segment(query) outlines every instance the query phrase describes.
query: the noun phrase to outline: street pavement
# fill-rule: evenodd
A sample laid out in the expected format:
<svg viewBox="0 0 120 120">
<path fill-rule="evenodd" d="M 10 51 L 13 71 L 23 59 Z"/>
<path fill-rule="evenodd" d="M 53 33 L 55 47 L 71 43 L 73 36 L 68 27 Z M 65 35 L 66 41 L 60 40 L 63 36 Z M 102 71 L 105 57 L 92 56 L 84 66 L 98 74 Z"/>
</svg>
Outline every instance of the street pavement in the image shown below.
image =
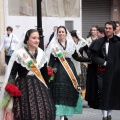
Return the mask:
<svg viewBox="0 0 120 120">
<path fill-rule="evenodd" d="M 71 117 L 68 117 L 68 120 L 102 120 L 102 115 L 101 110 L 98 110 L 92 109 L 87 106 L 87 102 L 85 101 L 83 101 L 83 113 L 81 114 L 76 114 Z M 120 111 L 113 111 L 112 114 L 112 120 L 120 120 Z M 4 76 L 0 76 L 0 87 L 2 84 L 3 79 L 4 81 Z M 60 117 L 56 117 L 56 120 L 60 120 Z"/>
<path fill-rule="evenodd" d="M 83 113 L 81 114 L 76 114 L 71 117 L 68 117 L 68 120 L 102 120 L 102 115 L 101 110 L 97 110 L 90 108 L 87 106 L 87 102 L 85 101 L 83 101 Z M 120 111 L 113 111 L 112 114 L 112 120 L 120 120 Z M 60 120 L 60 119 L 58 116 L 56 120 Z"/>
</svg>

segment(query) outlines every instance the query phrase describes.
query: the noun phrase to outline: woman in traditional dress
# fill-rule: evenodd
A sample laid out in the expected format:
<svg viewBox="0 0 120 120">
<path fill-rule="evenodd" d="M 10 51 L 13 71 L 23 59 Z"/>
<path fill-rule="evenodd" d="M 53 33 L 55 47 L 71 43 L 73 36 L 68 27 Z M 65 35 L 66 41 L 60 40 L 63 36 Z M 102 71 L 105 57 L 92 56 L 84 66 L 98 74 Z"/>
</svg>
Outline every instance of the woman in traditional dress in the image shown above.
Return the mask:
<svg viewBox="0 0 120 120">
<path fill-rule="evenodd" d="M 98 39 L 97 34 L 97 30 L 98 26 L 96 25 L 95 25 L 91 27 L 89 34 L 86 39 L 88 43 L 88 46 L 90 46 L 90 45 L 94 40 Z"/>
<path fill-rule="evenodd" d="M 81 114 L 82 112 L 82 101 L 80 93 L 79 81 L 77 75 L 76 70 L 72 61 L 71 60 L 72 57 L 79 61 L 81 61 L 84 59 L 80 57 L 79 57 L 76 50 L 76 46 L 70 34 L 66 29 L 64 26 L 59 26 L 53 38 L 48 46 L 48 47 L 46 50 L 46 55 L 50 58 L 49 62 L 49 66 L 50 66 L 57 69 L 55 73 L 54 74 L 54 79 L 51 81 L 50 86 L 52 94 L 56 107 L 56 116 L 60 116 L 60 120 L 66 120 L 69 119 L 65 116 L 71 116 L 74 114 Z"/>
<path fill-rule="evenodd" d="M 79 50 L 82 46 L 83 47 L 88 44 L 86 40 L 82 38 L 79 31 L 77 30 L 73 30 L 70 32 L 74 42 L 75 42 L 77 48 L 77 52 L 79 55 L 80 56 Z M 80 62 L 77 61 L 73 59 L 72 60 L 75 66 L 77 73 L 78 77 L 81 73 L 81 67 Z M 84 62 L 84 61 L 83 60 L 83 62 Z"/>
<path fill-rule="evenodd" d="M 89 34 L 86 39 L 87 43 L 88 44 L 83 47 L 81 47 L 79 51 L 82 56 L 86 57 L 91 58 L 89 48 L 95 41 L 96 40 L 98 39 L 97 32 L 98 27 L 99 26 L 95 25 L 91 27 Z M 85 100 L 87 95 L 86 94 L 86 92 L 88 88 L 86 88 L 86 87 L 88 83 L 88 79 L 89 79 L 91 75 L 91 71 L 95 71 L 93 70 L 94 68 L 93 69 L 93 64 L 91 61 L 90 63 L 85 65 L 86 64 L 82 64 L 81 66 L 82 72 L 81 76 L 84 81 L 84 85 L 83 89 L 84 87 L 83 93 L 85 90 Z"/>
<path fill-rule="evenodd" d="M 74 59 L 72 59 L 73 62 L 75 66 L 77 73 L 78 76 L 80 80 L 81 90 L 82 95 L 82 99 L 84 99 L 85 95 L 85 91 L 86 79 L 86 73 L 84 68 L 87 67 L 84 65 L 86 65 L 84 61 L 80 63 L 81 62 L 79 62 Z M 81 57 L 80 51 L 79 53 L 79 49 L 87 45 L 88 43 L 83 37 L 82 39 L 80 32 L 77 30 L 73 30 L 70 32 L 73 39 L 76 45 L 77 49 L 77 54 L 78 52 Z M 82 57 L 84 58 L 83 55 Z M 85 58 L 88 59 L 90 58 Z"/>
<path fill-rule="evenodd" d="M 9 64 L 2 90 L 1 95 L 3 96 L 2 99 L 2 104 L 7 96 L 3 95 L 3 94 L 7 92 L 3 89 L 5 88 L 6 90 L 6 83 L 8 86 L 8 82 L 12 80 L 21 92 L 21 96 L 10 97 L 9 101 L 5 107 L 3 112 L 2 114 L 2 110 L 0 111 L 1 115 L 1 117 L 3 116 L 5 120 L 51 120 L 55 120 L 55 108 L 51 95 L 50 91 L 47 85 L 48 81 L 47 61 L 46 55 L 45 54 L 42 49 L 41 50 L 38 46 L 40 42 L 39 38 L 39 34 L 37 30 L 33 29 L 29 29 L 26 33 L 24 41 L 20 43 L 13 54 Z M 13 103 L 13 107 L 10 108 L 10 107 Z M 17 73 L 18 75 L 16 79 L 16 77 Z M 0 119 L 1 120 L 3 120 L 3 118 Z"/>
<path fill-rule="evenodd" d="M 88 43 L 85 39 L 81 37 L 80 32 L 77 30 L 73 30 L 72 32 L 71 30 L 71 35 L 73 39 L 74 43 L 75 42 L 77 50 L 78 55 L 81 56 L 80 51 L 79 53 L 79 49 L 87 45 Z M 81 66 L 79 62 L 73 59 L 72 60 L 73 62 L 77 71 L 77 74 L 80 75 L 81 73 Z M 83 60 L 80 62 L 85 62 L 84 59 L 86 60 L 87 59 L 89 60 L 89 58 L 85 58 L 86 57 L 82 56 Z"/>
</svg>

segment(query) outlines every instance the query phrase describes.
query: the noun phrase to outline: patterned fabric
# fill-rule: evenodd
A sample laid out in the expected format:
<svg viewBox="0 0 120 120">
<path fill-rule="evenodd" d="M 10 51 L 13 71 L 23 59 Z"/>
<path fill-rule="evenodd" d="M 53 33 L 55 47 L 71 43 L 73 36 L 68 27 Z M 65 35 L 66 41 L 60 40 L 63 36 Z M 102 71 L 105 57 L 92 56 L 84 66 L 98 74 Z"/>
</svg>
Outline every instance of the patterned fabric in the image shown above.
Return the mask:
<svg viewBox="0 0 120 120">
<path fill-rule="evenodd" d="M 53 68 L 57 68 L 57 72 L 55 73 L 54 80 L 52 81 L 50 86 L 53 97 L 55 104 L 55 105 L 57 104 L 58 105 L 62 105 L 74 107 L 76 106 L 79 95 L 79 94 L 75 88 L 74 87 L 71 80 L 66 71 L 63 67 L 59 60 L 56 57 L 56 60 L 53 66 Z M 73 72 L 76 77 L 77 78 L 77 74 L 73 63 L 72 62 L 69 58 L 66 58 L 67 61 Z M 77 79 L 78 81 L 79 83 L 79 80 Z"/>
<path fill-rule="evenodd" d="M 79 95 L 79 97 L 76 107 L 72 107 L 63 105 L 56 105 L 56 116 L 72 116 L 74 114 L 81 114 L 82 112 L 82 102 L 81 95 Z"/>
<path fill-rule="evenodd" d="M 31 56 L 29 52 L 28 54 L 27 48 L 22 48 L 17 51 L 16 60 L 17 63 L 22 64 L 20 65 L 24 67 L 28 70 L 30 70 L 30 68 L 26 65 L 25 60 L 27 60 L 29 57 L 29 59 L 33 59 L 34 58 L 35 58 L 37 62 L 36 65 L 38 68 L 38 69 L 42 68 L 47 61 L 47 58 L 45 54 L 42 49 L 38 48 L 34 56 L 33 57 L 33 58 Z"/>
<path fill-rule="evenodd" d="M 50 61 L 50 66 L 51 64 L 53 68 L 57 68 L 57 72 L 55 73 L 54 80 L 52 81 L 50 86 L 53 97 L 56 107 L 56 115 L 60 116 L 67 115 L 67 116 L 71 116 L 77 112 L 75 112 L 76 110 L 74 109 L 78 108 L 77 113 L 79 113 L 80 115 L 82 108 L 82 104 L 81 100 L 82 102 L 81 96 L 73 86 L 72 82 L 71 82 L 70 78 L 65 70 L 58 59 L 56 58 L 55 57 L 55 62 Z M 67 58 L 66 59 L 73 72 L 76 77 L 77 78 L 77 74 L 73 63 L 72 63 L 71 59 Z M 50 56 L 53 57 L 54 59 L 54 56 Z M 78 81 L 79 83 L 79 80 L 77 79 Z M 78 104 L 79 102 L 79 106 Z"/>
<path fill-rule="evenodd" d="M 84 90 L 82 89 L 86 89 L 86 80 L 87 68 L 85 65 L 85 64 L 82 63 L 81 65 L 81 69 L 80 80 L 81 89 Z"/>
<path fill-rule="evenodd" d="M 22 78 L 18 77 L 18 79 L 16 81 L 16 85 L 18 86 L 22 93 L 22 96 L 18 98 L 14 98 L 14 109 L 13 107 L 14 113 L 14 119 L 17 120 L 55 120 L 55 108 L 51 98 L 51 95 L 48 89 L 34 76 L 27 76 Z"/>
<path fill-rule="evenodd" d="M 57 41 L 54 43 L 53 42 L 53 47 L 55 46 L 59 46 L 58 47 L 60 50 L 60 52 L 61 50 L 65 58 L 71 58 L 73 53 L 75 52 L 76 48 L 76 44 L 74 43 L 73 45 L 73 42 L 69 42 L 69 40 L 67 40 L 67 41 L 66 45 L 67 43 L 65 50 L 62 45 Z M 57 57 L 55 51 L 54 53 L 54 49 L 52 47 L 52 55 L 56 57 Z"/>
</svg>

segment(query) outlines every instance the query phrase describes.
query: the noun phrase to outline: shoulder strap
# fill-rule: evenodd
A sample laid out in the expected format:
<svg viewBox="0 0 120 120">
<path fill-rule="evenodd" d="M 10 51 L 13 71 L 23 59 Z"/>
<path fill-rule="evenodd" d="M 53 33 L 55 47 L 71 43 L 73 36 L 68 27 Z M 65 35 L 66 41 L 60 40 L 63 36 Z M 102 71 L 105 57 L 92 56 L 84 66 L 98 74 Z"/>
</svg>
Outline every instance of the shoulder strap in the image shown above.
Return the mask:
<svg viewBox="0 0 120 120">
<path fill-rule="evenodd" d="M 11 43 L 10 41 L 10 46 L 8 47 L 11 47 L 12 39 L 13 39 L 13 35 L 12 34 Z"/>
<path fill-rule="evenodd" d="M 46 83 L 40 71 L 37 66 L 36 66 L 34 62 L 24 48 L 22 48 L 20 54 L 19 52 L 19 56 L 21 60 L 21 61 L 26 67 L 26 68 L 30 69 L 41 82 L 48 88 Z"/>
<path fill-rule="evenodd" d="M 75 89 L 79 92 L 80 92 L 80 87 L 74 74 L 69 65 L 64 57 L 62 53 L 58 47 L 59 46 L 53 48 L 57 56 L 64 68 L 68 74 L 68 75 L 70 78 Z"/>
</svg>

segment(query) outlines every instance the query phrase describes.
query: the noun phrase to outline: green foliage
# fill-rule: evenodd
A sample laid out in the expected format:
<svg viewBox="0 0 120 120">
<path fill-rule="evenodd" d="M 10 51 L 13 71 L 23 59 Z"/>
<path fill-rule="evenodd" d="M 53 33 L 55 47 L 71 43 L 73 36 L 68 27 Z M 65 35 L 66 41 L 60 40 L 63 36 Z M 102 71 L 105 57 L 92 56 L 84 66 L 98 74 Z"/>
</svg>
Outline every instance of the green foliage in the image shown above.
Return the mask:
<svg viewBox="0 0 120 120">
<path fill-rule="evenodd" d="M 8 103 L 11 97 L 11 95 L 7 92 L 5 92 L 4 97 L 1 103 L 0 102 L 0 107 L 3 107 L 4 108 Z"/>
<path fill-rule="evenodd" d="M 54 77 L 54 75 L 49 78 L 49 84 L 52 80 L 53 82 Z"/>
</svg>

